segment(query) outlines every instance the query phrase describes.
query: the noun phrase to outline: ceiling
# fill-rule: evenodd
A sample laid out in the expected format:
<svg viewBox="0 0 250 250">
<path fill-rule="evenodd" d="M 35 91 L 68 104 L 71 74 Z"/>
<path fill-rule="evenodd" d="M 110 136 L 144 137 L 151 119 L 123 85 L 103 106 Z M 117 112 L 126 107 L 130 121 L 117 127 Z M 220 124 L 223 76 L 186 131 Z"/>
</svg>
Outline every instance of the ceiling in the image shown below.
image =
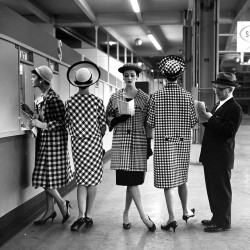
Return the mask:
<svg viewBox="0 0 250 250">
<path fill-rule="evenodd" d="M 71 43 L 72 46 L 82 46 L 83 43 L 77 43 L 77 39 L 85 40 L 89 44 L 95 45 L 95 27 L 109 33 L 112 37 L 116 39 L 130 51 L 132 52 L 150 67 L 154 67 L 156 63 L 167 54 L 172 53 L 176 54 L 183 52 L 183 34 L 184 16 L 187 11 L 192 9 L 192 0 L 138 0 L 142 12 L 135 14 L 129 0 L 31 0 L 0 0 L 0 3 L 5 5 L 29 20 L 35 23 L 53 24 L 57 29 L 56 36 L 66 43 Z M 163 50 L 156 50 L 147 35 L 149 33 L 153 34 L 160 44 Z M 135 43 L 136 38 L 141 39 L 142 45 L 138 47 Z"/>
<path fill-rule="evenodd" d="M 192 15 L 193 5 L 194 0 L 138 0 L 141 11 L 140 13 L 134 13 L 129 0 L 0 0 L 0 4 L 3 4 L 15 11 L 32 22 L 41 25 L 49 25 L 56 28 L 55 36 L 71 47 L 76 48 L 83 48 L 95 46 L 95 34 L 98 29 L 98 40 L 103 39 L 104 34 L 108 33 L 111 39 L 117 40 L 137 57 L 141 61 L 145 63 L 152 68 L 156 68 L 159 61 L 167 54 L 180 54 L 184 51 L 183 42 L 183 28 L 186 23 L 186 19 Z M 249 1 L 245 0 L 220 0 L 221 14 L 225 16 L 225 21 L 231 25 L 228 33 L 235 33 L 235 29 L 231 27 L 235 20 L 239 20 L 245 9 L 249 9 Z M 149 33 L 153 34 L 160 44 L 162 49 L 157 51 L 147 36 Z M 213 4 L 214 0 L 199 0 L 204 8 L 210 8 Z M 230 44 L 230 39 L 224 39 L 224 45 L 219 45 L 225 48 Z M 138 47 L 135 42 L 136 37 L 142 40 L 142 44 Z"/>
</svg>

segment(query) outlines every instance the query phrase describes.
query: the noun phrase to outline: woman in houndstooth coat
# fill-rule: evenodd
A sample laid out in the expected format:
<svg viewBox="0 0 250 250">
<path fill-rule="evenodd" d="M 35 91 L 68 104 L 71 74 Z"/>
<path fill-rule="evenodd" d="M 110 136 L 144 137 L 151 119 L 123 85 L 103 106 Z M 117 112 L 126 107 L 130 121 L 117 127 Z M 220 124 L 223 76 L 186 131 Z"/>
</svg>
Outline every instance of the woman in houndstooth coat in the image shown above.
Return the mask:
<svg viewBox="0 0 250 250">
<path fill-rule="evenodd" d="M 135 82 L 142 69 L 135 64 L 129 63 L 118 69 L 123 76 L 126 87 L 122 89 L 112 95 L 107 106 L 106 115 L 108 124 L 110 131 L 113 129 L 113 138 L 111 154 L 111 169 L 116 170 L 116 184 L 118 185 L 127 186 L 125 209 L 123 215 L 123 229 L 130 229 L 131 225 L 128 216 L 129 210 L 132 200 L 134 201 L 139 212 L 141 218 L 143 222 L 152 233 L 156 229 L 155 225 L 145 213 L 142 206 L 139 188 L 139 185 L 143 184 L 146 170 L 147 172 L 147 159 L 152 153 L 150 155 L 150 141 L 152 137 L 152 130 L 148 127 L 146 123 L 149 99 L 149 96 L 141 90 L 136 88 Z"/>
<path fill-rule="evenodd" d="M 98 185 L 102 182 L 103 168 L 103 148 L 102 139 L 105 134 L 106 128 L 105 114 L 103 102 L 100 98 L 89 92 L 89 87 L 100 79 L 100 71 L 96 64 L 88 61 L 81 61 L 72 65 L 67 72 L 67 77 L 69 81 L 73 86 L 78 87 L 78 92 L 66 101 L 66 125 L 71 137 L 72 153 L 75 170 L 77 186 L 78 216 L 77 220 L 71 225 L 71 231 L 78 231 L 81 226 L 85 223 L 87 227 L 93 225 L 93 220 L 91 216 L 92 207 L 96 196 Z"/>
<path fill-rule="evenodd" d="M 40 89 L 42 93 L 35 101 L 35 114 L 24 104 L 20 105 L 22 109 L 34 117 L 30 122 L 30 128 L 37 128 L 36 149 L 36 155 L 35 166 L 32 177 L 32 184 L 35 188 L 40 187 L 45 189 L 47 208 L 45 213 L 40 220 L 34 222 L 34 224 L 39 225 L 44 224 L 49 218 L 53 221 L 57 214 L 54 210 L 54 200 L 56 201 L 63 217 L 62 223 L 66 222 L 70 215 L 69 206 L 70 208 L 70 202 L 63 199 L 57 190 L 59 188 L 65 186 L 74 178 L 69 164 L 68 151 L 67 152 L 68 136 L 67 131 L 65 127 L 64 120 L 65 111 L 63 102 L 51 87 L 51 82 L 53 75 L 53 73 L 49 67 L 43 65 L 32 70 L 32 86 Z"/>
<path fill-rule="evenodd" d="M 166 86 L 152 95 L 149 111 L 148 125 L 155 129 L 154 148 L 154 185 L 158 188 L 164 188 L 165 196 L 169 213 L 169 219 L 166 226 L 162 226 L 163 229 L 168 229 L 171 227 L 175 230 L 177 224 L 174 216 L 173 205 L 173 188 L 178 187 L 180 197 L 183 209 L 183 219 L 185 219 L 194 216 L 194 208 L 191 212 L 187 206 L 187 185 L 191 143 L 191 128 L 196 124 L 197 120 L 192 97 L 190 93 L 185 90 L 178 85 L 177 80 L 182 74 L 186 65 L 182 58 L 175 56 L 169 56 L 164 58 L 160 64 L 161 73 L 167 78 L 168 82 Z"/>
</svg>

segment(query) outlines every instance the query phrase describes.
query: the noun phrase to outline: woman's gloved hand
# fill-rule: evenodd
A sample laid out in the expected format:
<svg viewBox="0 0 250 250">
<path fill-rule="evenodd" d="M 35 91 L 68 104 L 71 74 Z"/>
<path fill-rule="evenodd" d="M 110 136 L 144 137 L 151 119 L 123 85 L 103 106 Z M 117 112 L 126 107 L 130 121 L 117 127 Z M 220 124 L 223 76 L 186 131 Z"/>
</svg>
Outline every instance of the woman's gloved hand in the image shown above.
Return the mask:
<svg viewBox="0 0 250 250">
<path fill-rule="evenodd" d="M 147 159 L 149 159 L 149 157 L 153 155 L 153 152 L 151 146 L 151 141 L 152 139 L 151 138 L 147 138 Z"/>
<path fill-rule="evenodd" d="M 118 124 L 124 122 L 130 118 L 131 118 L 131 115 L 122 115 L 118 117 L 114 117 L 111 121 L 111 125 L 109 131 L 113 131 L 111 130 Z"/>
<path fill-rule="evenodd" d="M 30 122 L 30 126 L 33 127 L 41 128 L 42 129 L 46 129 L 47 125 L 47 124 L 42 122 L 37 119 L 32 119 Z"/>
</svg>

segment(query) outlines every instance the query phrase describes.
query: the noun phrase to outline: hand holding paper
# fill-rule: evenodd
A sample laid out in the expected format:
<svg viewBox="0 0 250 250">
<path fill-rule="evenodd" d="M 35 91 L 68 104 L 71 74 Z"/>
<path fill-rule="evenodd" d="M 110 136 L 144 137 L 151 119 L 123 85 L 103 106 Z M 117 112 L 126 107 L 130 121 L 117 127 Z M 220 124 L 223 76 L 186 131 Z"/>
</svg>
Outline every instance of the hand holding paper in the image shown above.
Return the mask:
<svg viewBox="0 0 250 250">
<path fill-rule="evenodd" d="M 135 114 L 134 99 L 132 99 L 132 100 L 128 102 L 126 101 L 118 100 L 117 102 L 119 113 L 122 115 L 129 115 L 133 116 Z"/>
<path fill-rule="evenodd" d="M 194 103 L 195 108 L 196 112 L 196 114 L 199 118 L 201 122 L 201 123 L 205 122 L 209 121 L 208 120 L 212 115 L 211 113 L 206 111 L 206 107 L 205 102 L 195 100 Z M 207 114 L 211 114 L 211 116 L 209 115 Z"/>
</svg>

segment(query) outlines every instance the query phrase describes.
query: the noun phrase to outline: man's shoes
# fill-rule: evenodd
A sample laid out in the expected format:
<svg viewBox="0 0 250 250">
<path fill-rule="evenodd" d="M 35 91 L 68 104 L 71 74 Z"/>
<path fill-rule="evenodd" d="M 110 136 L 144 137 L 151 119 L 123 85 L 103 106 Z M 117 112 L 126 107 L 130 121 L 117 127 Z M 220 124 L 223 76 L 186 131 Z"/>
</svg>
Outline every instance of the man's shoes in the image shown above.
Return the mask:
<svg viewBox="0 0 250 250">
<path fill-rule="evenodd" d="M 204 227 L 204 232 L 221 232 L 226 230 L 230 228 L 231 227 L 226 227 L 226 228 L 218 226 L 214 224 L 213 224 L 209 226 L 208 225 L 205 229 Z"/>
<path fill-rule="evenodd" d="M 201 224 L 205 226 L 209 226 L 213 225 L 213 221 L 211 220 L 203 220 L 202 219 Z"/>
</svg>

